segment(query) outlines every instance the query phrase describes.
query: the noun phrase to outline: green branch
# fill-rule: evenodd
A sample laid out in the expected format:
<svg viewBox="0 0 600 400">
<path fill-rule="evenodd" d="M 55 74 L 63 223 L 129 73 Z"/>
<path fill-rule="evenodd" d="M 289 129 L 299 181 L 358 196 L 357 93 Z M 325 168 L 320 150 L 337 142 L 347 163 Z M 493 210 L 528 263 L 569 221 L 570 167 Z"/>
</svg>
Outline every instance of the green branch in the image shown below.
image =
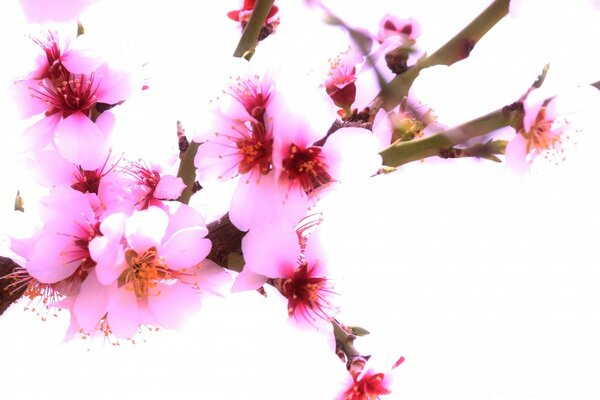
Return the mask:
<svg viewBox="0 0 600 400">
<path fill-rule="evenodd" d="M 183 179 L 186 187 L 178 199 L 178 201 L 187 205 L 194 192 L 194 187 L 196 179 L 196 169 L 194 163 L 195 156 L 200 144 L 192 141 L 187 149 L 181 153 L 180 158 L 181 159 L 177 176 Z"/>
<path fill-rule="evenodd" d="M 383 159 L 383 165 L 390 167 L 396 167 L 411 162 L 438 155 L 443 151 L 448 149 L 455 145 L 463 143 L 472 138 L 485 135 L 501 128 L 514 124 L 518 116 L 518 111 L 503 108 L 483 116 L 470 121 L 451 129 L 431 135 L 427 137 L 406 142 L 396 142 L 379 153 Z"/>
<path fill-rule="evenodd" d="M 461 31 L 431 55 L 423 59 L 402 74 L 398 75 L 382 88 L 378 95 L 370 104 L 371 113 L 373 117 L 381 107 L 390 111 L 407 95 L 412 84 L 422 70 L 435 65 L 449 65 L 466 58 L 477 43 L 492 27 L 508 14 L 509 0 L 496 0 Z"/>
<path fill-rule="evenodd" d="M 238 58 L 243 57 L 249 60 L 253 54 L 258 43 L 260 32 L 275 0 L 257 0 L 250 18 L 247 25 L 245 27 L 237 47 L 234 52 L 233 56 Z"/>
</svg>

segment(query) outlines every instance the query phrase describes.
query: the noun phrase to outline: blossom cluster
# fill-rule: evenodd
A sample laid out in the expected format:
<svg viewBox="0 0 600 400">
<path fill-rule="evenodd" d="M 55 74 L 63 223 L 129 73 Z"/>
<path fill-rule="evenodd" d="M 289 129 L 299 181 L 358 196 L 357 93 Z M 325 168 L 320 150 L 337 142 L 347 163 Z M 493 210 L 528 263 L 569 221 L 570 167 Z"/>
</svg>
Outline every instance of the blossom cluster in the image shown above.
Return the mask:
<svg viewBox="0 0 600 400">
<path fill-rule="evenodd" d="M 25 286 L 29 298 L 40 297 L 45 305 L 68 309 L 71 314 L 70 336 L 78 333 L 93 334 L 97 331 L 119 338 L 131 338 L 142 324 L 174 328 L 180 326 L 189 312 L 198 306 L 197 293 L 204 289 L 213 290 L 213 284 L 227 275 L 220 267 L 205 259 L 211 248 L 203 218 L 198 211 L 184 204 L 172 201 L 178 198 L 185 186 L 180 178 L 161 172 L 161 167 L 139 161 L 127 161 L 112 154 L 109 138 L 115 118 L 110 109 L 125 102 L 132 92 L 143 88 L 134 71 L 115 69 L 95 51 L 84 35 L 50 29 L 31 39 L 38 45 L 39 53 L 34 70 L 15 82 L 14 91 L 24 116 L 35 120 L 23 133 L 29 140 L 33 166 L 39 173 L 39 181 L 49 189 L 42 201 L 39 226 L 31 238 L 13 240 L 12 249 L 24 259 L 23 270 L 15 273 L 13 287 Z"/>
<path fill-rule="evenodd" d="M 324 199 L 344 185 L 359 185 L 402 164 L 386 165 L 382 154 L 392 147 L 414 143 L 429 136 L 446 134 L 430 108 L 420 103 L 410 93 L 391 107 L 354 109 L 363 76 L 374 75 L 381 79 L 381 58 L 385 59 L 386 74 L 401 75 L 411 70 L 418 72 L 424 55 L 416 46 L 422 28 L 414 18 L 403 19 L 391 14 L 383 16 L 376 32 L 348 29 L 357 41 L 331 60 L 328 73 L 316 85 L 301 75 L 292 84 L 274 69 L 261 69 L 240 60 L 219 96 L 211 104 L 211 122 L 194 133 L 192 147 L 180 128 L 181 159 L 193 160 L 192 182 L 184 182 L 184 161 L 177 176 L 168 167 L 153 160 L 129 159 L 127 154 L 117 154 L 115 142 L 126 140 L 126 132 L 116 130 L 114 107 L 125 108 L 137 91 L 152 90 L 142 79 L 142 69 L 122 68 L 103 55 L 81 29 L 48 28 L 30 38 L 38 48 L 33 68 L 14 81 L 13 94 L 26 128 L 22 133 L 38 179 L 46 192 L 41 200 L 39 220 L 30 238 L 13 238 L 11 248 L 23 265 L 4 279 L 11 279 L 10 290 L 24 290 L 26 298 L 38 299 L 47 307 L 67 309 L 71 316 L 67 337 L 101 334 L 107 337 L 133 338 L 143 326 L 178 328 L 200 305 L 200 296 L 220 293 L 224 287 L 233 292 L 255 290 L 264 294 L 265 284 L 275 288 L 291 324 L 314 331 L 338 342 L 355 340 L 354 333 L 335 319 L 337 308 L 332 276 L 343 270 L 329 262 L 319 225 L 328 217 L 319 209 Z M 569 125 L 558 105 L 560 97 L 538 100 L 539 80 L 519 100 L 502 110 L 513 119 L 505 124 L 515 128 L 499 150 L 492 146 L 435 149 L 434 153 L 449 159 L 467 154 L 499 161 L 496 155 L 506 153 L 506 166 L 524 172 L 538 155 L 563 154 L 562 144 Z M 234 180 L 227 217 L 241 238 L 225 256 L 241 256 L 243 266 L 231 264 L 216 256 L 204 210 L 183 199 L 183 191 L 213 186 Z M 367 400 L 391 393 L 392 377 L 404 358 L 382 368 L 375 367 L 371 357 L 345 353 L 349 373 L 338 400 Z M 223 15 L 246 28 L 257 2 L 245 0 L 239 9 Z M 280 23 L 278 6 L 271 7 L 261 28 L 259 41 L 275 33 Z M 442 143 L 464 143 L 452 137 Z M 231 283 L 229 268 L 238 272 Z M 308 1 L 308 5 L 319 6 L 319 1 Z"/>
</svg>

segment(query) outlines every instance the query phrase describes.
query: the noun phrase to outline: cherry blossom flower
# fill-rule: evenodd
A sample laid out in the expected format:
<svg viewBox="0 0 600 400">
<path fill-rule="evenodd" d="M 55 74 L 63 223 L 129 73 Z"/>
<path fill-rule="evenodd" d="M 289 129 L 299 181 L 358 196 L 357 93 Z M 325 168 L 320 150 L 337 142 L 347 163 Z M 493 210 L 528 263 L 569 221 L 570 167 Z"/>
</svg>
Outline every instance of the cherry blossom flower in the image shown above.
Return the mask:
<svg viewBox="0 0 600 400">
<path fill-rule="evenodd" d="M 197 292 L 205 272 L 199 265 L 210 251 L 211 245 L 209 240 L 204 238 L 207 232 L 202 217 L 192 208 L 180 203 L 170 203 L 164 209 L 153 206 L 141 211 L 136 211 L 129 217 L 123 214 L 112 214 L 103 221 L 99 228 L 102 235 L 95 238 L 90 244 L 90 254 L 96 262 L 95 274 L 88 275 L 73 306 L 73 311 L 78 325 L 87 332 L 93 332 L 100 326 L 110 330 L 117 337 L 128 338 L 136 333 L 140 324 L 158 325 L 169 328 L 175 328 L 183 322 L 186 315 L 198 306 Z M 204 269 L 213 275 L 214 266 L 209 266 Z"/>
<path fill-rule="evenodd" d="M 263 195 L 268 193 L 273 180 L 272 167 L 272 146 L 273 140 L 271 131 L 267 125 L 267 115 L 273 89 L 273 85 L 269 76 L 262 79 L 255 75 L 250 74 L 246 77 L 239 77 L 220 100 L 219 107 L 215 112 L 214 131 L 203 137 L 196 137 L 194 141 L 203 141 L 196 154 L 195 161 L 198 182 L 203 186 L 209 185 L 215 181 L 222 181 L 239 176 L 239 182 L 233 198 L 230 213 L 231 220 L 240 230 L 248 230 L 251 223 L 254 209 L 266 206 L 269 202 Z"/>
<path fill-rule="evenodd" d="M 571 134 L 579 129 L 576 121 L 587 113 L 593 112 L 600 100 L 600 93 L 596 88 L 589 86 L 583 86 L 570 91 L 561 93 L 549 100 L 537 100 L 541 95 L 534 89 L 523 102 L 524 113 L 521 127 L 517 129 L 517 134 L 508 144 L 505 151 L 506 157 L 506 165 L 508 169 L 518 173 L 528 172 L 534 160 L 539 156 L 555 161 L 559 161 L 565 158 L 565 143 Z"/>
<path fill-rule="evenodd" d="M 27 260 L 25 266 L 27 273 L 41 283 L 54 284 L 66 280 L 70 284 L 77 285 L 96 264 L 90 257 L 89 248 L 90 243 L 99 233 L 99 222 L 95 211 L 99 204 L 97 196 L 93 194 L 84 194 L 66 186 L 58 186 L 50 191 L 43 201 L 42 218 L 44 228 L 29 241 L 13 240 L 12 248 Z"/>
<path fill-rule="evenodd" d="M 265 282 L 258 278 L 250 279 L 256 274 L 273 279 L 274 285 L 287 301 L 287 309 L 289 317 L 300 326 L 312 326 L 319 327 L 329 320 L 329 315 L 332 310 L 332 306 L 329 299 L 332 293 L 332 286 L 326 275 L 326 265 L 325 254 L 320 245 L 319 237 L 314 232 L 309 240 L 301 244 L 298 235 L 293 227 L 272 225 L 253 228 L 242 240 L 242 249 L 246 263 L 244 269 L 248 269 L 252 274 L 242 276 L 244 282 L 237 285 L 238 290 L 258 289 Z"/>
<path fill-rule="evenodd" d="M 108 154 L 108 136 L 114 124 L 114 117 L 107 108 L 123 101 L 132 94 L 137 85 L 132 72 L 110 68 L 107 63 L 97 64 L 98 60 L 80 46 L 76 46 L 82 51 L 65 51 L 58 37 L 53 33 L 49 33 L 45 40 L 37 40 L 43 51 L 40 63 L 31 78 L 15 82 L 19 108 L 25 118 L 43 113 L 41 117 L 23 132 L 30 150 L 40 150 L 52 141 L 60 154 L 69 161 L 87 170 L 93 170 L 101 166 Z M 67 44 L 72 42 L 66 39 Z"/>
<path fill-rule="evenodd" d="M 386 395 L 392 393 L 392 381 L 395 368 L 399 366 L 404 361 L 404 357 L 400 357 L 389 370 L 385 372 L 373 366 L 373 356 L 367 360 L 359 355 L 351 361 L 349 370 L 350 376 L 344 390 L 337 396 L 336 400 L 374 400 L 379 399 L 381 395 Z"/>
<path fill-rule="evenodd" d="M 88 74 L 94 71 L 102 62 L 102 57 L 94 49 L 85 34 L 76 36 L 75 32 L 62 29 L 50 29 L 37 35 L 32 35 L 31 39 L 36 45 L 38 53 L 35 61 L 33 71 L 28 74 L 28 79 L 63 79 L 68 73 L 81 74 Z"/>
</svg>

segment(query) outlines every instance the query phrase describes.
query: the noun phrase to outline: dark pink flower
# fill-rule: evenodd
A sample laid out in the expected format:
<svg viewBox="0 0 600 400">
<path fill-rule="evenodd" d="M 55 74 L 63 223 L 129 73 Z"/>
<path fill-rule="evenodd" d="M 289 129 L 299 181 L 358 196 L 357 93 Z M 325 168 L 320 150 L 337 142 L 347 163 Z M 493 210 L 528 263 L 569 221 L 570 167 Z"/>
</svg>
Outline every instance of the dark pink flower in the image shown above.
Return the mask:
<svg viewBox="0 0 600 400">
<path fill-rule="evenodd" d="M 400 357 L 394 364 L 391 369 L 384 372 L 373 367 L 373 356 L 367 361 L 364 357 L 358 356 L 351 361 L 349 372 L 350 372 L 350 378 L 344 390 L 337 396 L 336 400 L 375 400 L 379 399 L 381 395 L 386 395 L 392 393 L 392 375 L 396 367 L 400 365 L 404 361 L 404 357 Z"/>
<path fill-rule="evenodd" d="M 313 234 L 306 243 L 303 251 L 298 235 L 293 227 L 272 225 L 256 227 L 250 230 L 242 242 L 242 249 L 246 263 L 244 269 L 248 269 L 253 273 L 273 279 L 275 286 L 287 301 L 288 316 L 301 325 L 319 326 L 328 321 L 332 306 L 328 298 L 333 293 L 331 283 L 326 275 L 326 264 L 325 255 L 317 235 Z M 248 285 L 245 289 L 257 289 L 250 284 L 262 284 L 260 279 L 251 280 L 243 277 Z M 239 283 L 237 288 L 242 289 Z"/>
<path fill-rule="evenodd" d="M 272 159 L 273 138 L 268 123 L 267 115 L 271 106 L 273 85 L 269 77 L 261 79 L 250 73 L 243 78 L 239 77 L 220 100 L 215 115 L 213 126 L 214 131 L 203 137 L 194 139 L 202 142 L 195 157 L 195 165 L 197 169 L 197 179 L 202 186 L 206 186 L 215 181 L 222 181 L 239 176 L 239 182 L 231 204 L 230 217 L 233 223 L 241 230 L 248 230 L 256 213 L 261 209 L 266 210 L 273 202 L 268 199 L 269 188 L 273 186 Z"/>
<path fill-rule="evenodd" d="M 313 131 L 308 121 L 290 114 L 281 114 L 273 118 L 274 143 L 273 162 L 278 184 L 286 190 L 286 196 L 295 191 L 302 196 L 306 196 L 318 188 L 332 182 L 347 182 L 363 179 L 374 175 L 381 166 L 381 158 L 378 153 L 379 144 L 376 136 L 370 131 L 366 129 L 350 127 L 339 129 L 325 139 L 325 143 L 321 145 L 322 133 Z"/>
<path fill-rule="evenodd" d="M 180 203 L 169 203 L 164 209 L 152 206 L 145 210 L 135 212 L 129 217 L 123 214 L 113 214 L 104 219 L 100 227 L 101 234 L 90 243 L 90 254 L 96 262 L 95 274 L 91 274 L 83 283 L 72 310 L 78 325 L 87 332 L 94 332 L 104 319 L 110 332 L 119 337 L 132 337 L 142 323 L 174 328 L 180 325 L 188 314 L 199 305 L 197 293 L 206 272 L 213 275 L 213 265 L 202 267 L 201 263 L 212 248 L 210 241 L 204 238 L 207 232 L 202 217 L 192 208 Z"/>
<path fill-rule="evenodd" d="M 96 196 L 92 194 L 84 194 L 66 186 L 57 186 L 44 198 L 42 212 L 43 229 L 37 233 L 28 246 L 23 246 L 17 241 L 13 241 L 13 249 L 27 260 L 25 266 L 28 273 L 39 282 L 51 284 L 66 280 L 72 277 L 80 282 L 95 265 L 89 254 L 89 244 L 99 233 L 99 223 L 96 213 L 99 202 Z M 27 250 L 19 253 L 19 248 Z"/>
<path fill-rule="evenodd" d="M 344 112 L 342 117 L 351 115 L 351 107 L 355 100 L 356 94 L 356 87 L 355 82 L 357 78 L 356 73 L 356 65 L 363 61 L 361 55 L 354 51 L 350 50 L 339 56 L 332 61 L 328 77 L 324 83 L 325 88 L 327 93 L 336 106 L 340 107 Z"/>
</svg>

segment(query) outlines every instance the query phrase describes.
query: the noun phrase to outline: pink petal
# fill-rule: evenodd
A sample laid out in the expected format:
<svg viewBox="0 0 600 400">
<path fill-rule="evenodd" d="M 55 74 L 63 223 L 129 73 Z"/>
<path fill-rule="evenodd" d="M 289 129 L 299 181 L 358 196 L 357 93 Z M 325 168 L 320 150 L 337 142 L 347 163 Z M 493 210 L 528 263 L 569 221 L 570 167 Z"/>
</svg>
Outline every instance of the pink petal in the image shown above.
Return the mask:
<svg viewBox="0 0 600 400">
<path fill-rule="evenodd" d="M 101 63 L 101 57 L 99 54 L 92 50 L 87 35 L 80 35 L 73 40 L 60 58 L 61 63 L 66 67 L 69 72 L 76 74 L 89 74 L 95 70 Z"/>
<path fill-rule="evenodd" d="M 386 110 L 382 108 L 377 113 L 373 122 L 373 133 L 379 141 L 379 148 L 382 149 L 390 145 L 393 131 L 393 127 Z"/>
<path fill-rule="evenodd" d="M 40 87 L 41 82 L 37 79 L 29 79 L 25 80 L 17 80 L 11 88 L 11 94 L 16 104 L 19 115 L 23 120 L 45 112 L 49 107 L 47 103 L 34 96 L 35 94 L 35 90 L 43 91 L 44 89 Z"/>
<path fill-rule="evenodd" d="M 114 113 L 110 111 L 104 111 L 97 119 L 95 123 L 98 128 L 108 137 L 110 134 L 115 124 L 116 120 Z"/>
<path fill-rule="evenodd" d="M 231 288 L 231 292 L 237 292 L 249 290 L 255 290 L 263 286 L 267 281 L 268 277 L 253 272 L 248 268 L 244 268 L 241 273 L 238 274 Z"/>
<path fill-rule="evenodd" d="M 291 276 L 296 268 L 297 260 L 300 253 L 300 247 L 298 237 L 294 228 L 289 226 L 270 225 L 266 226 L 254 227 L 242 240 L 242 250 L 246 263 L 245 268 L 249 268 L 253 272 L 272 278 L 286 277 Z"/>
<path fill-rule="evenodd" d="M 231 282 L 231 276 L 228 271 L 211 260 L 204 259 L 195 270 L 195 274 L 193 280 L 194 285 L 200 289 L 201 293 L 206 293 L 208 292 L 217 295 L 221 293 L 222 287 Z"/>
<path fill-rule="evenodd" d="M 521 174 L 526 172 L 530 169 L 530 165 L 527 159 L 527 141 L 521 134 L 517 134 L 507 145 L 505 151 L 505 159 L 506 169 Z"/>
<path fill-rule="evenodd" d="M 93 4 L 96 0 L 63 0 L 59 1 L 47 0 L 20 0 L 21 6 L 26 17 L 30 22 L 39 23 L 43 23 L 49 21 L 58 21 L 56 22 L 75 20 L 79 15 L 88 5 Z"/>
<path fill-rule="evenodd" d="M 137 211 L 127 220 L 125 232 L 129 246 L 139 254 L 143 253 L 151 247 L 160 248 L 160 244 L 165 233 L 169 220 L 167 214 L 160 208 L 152 206 L 146 210 L 141 211 Z"/>
<path fill-rule="evenodd" d="M 132 73 L 128 71 L 108 68 L 107 64 L 102 64 L 98 69 L 96 75 L 100 80 L 100 84 L 96 93 L 98 101 L 109 104 L 115 104 L 126 99 L 132 95 L 135 90 L 141 89 L 142 85 L 136 78 L 135 80 Z"/>
<path fill-rule="evenodd" d="M 541 108 L 543 104 L 543 101 L 539 101 L 534 103 L 532 103 L 529 96 L 525 101 L 524 107 L 525 109 L 525 115 L 523 119 L 523 127 L 526 132 L 530 131 L 531 128 L 536 119 Z M 533 98 L 533 96 L 530 97 Z"/>
<path fill-rule="evenodd" d="M 381 157 L 378 153 L 379 149 L 379 143 L 373 132 L 360 128 L 349 127 L 340 129 L 329 136 L 323 148 L 323 152 L 326 158 L 329 172 L 331 176 L 343 183 L 349 181 L 367 178 L 375 174 L 381 166 Z"/>
<path fill-rule="evenodd" d="M 261 176 L 259 180 L 252 178 L 248 179 L 244 176 L 241 177 L 232 197 L 229 215 L 231 221 L 238 229 L 245 231 L 258 224 L 272 223 L 276 221 L 288 223 L 294 225 L 305 215 L 308 208 L 308 200 L 298 188 L 290 188 L 285 183 L 278 185 L 275 181 L 275 174 L 272 172 L 267 175 Z"/>
<path fill-rule="evenodd" d="M 154 192 L 154 197 L 158 199 L 165 200 L 170 200 L 177 199 L 182 193 L 186 186 L 182 179 L 178 177 L 170 175 L 162 175 L 160 180 Z"/>
<path fill-rule="evenodd" d="M 148 297 L 148 308 L 156 318 L 157 322 L 162 326 L 171 329 L 176 329 L 181 327 L 187 316 L 199 310 L 200 302 L 198 294 L 194 288 L 180 282 L 170 285 L 161 285 L 160 294 L 155 296 Z"/>
<path fill-rule="evenodd" d="M 31 276 L 43 283 L 55 283 L 72 275 L 81 263 L 81 259 L 69 254 L 76 249 L 73 244 L 73 239 L 67 236 L 49 233 L 40 237 L 34 245 L 27 264 L 27 269 Z"/>
<path fill-rule="evenodd" d="M 130 338 L 137 333 L 139 326 L 139 311 L 137 299 L 134 291 L 128 289 L 125 287 L 112 290 L 109 302 L 107 319 L 111 330 L 118 338 Z"/>
<path fill-rule="evenodd" d="M 194 228 L 202 230 L 204 236 L 209 232 L 205 227 L 205 221 L 201 214 L 194 208 L 182 203 L 176 202 L 168 202 L 166 205 L 166 210 L 169 216 L 169 222 L 164 237 L 167 239 L 180 230 L 188 228 Z"/>
<path fill-rule="evenodd" d="M 95 329 L 107 310 L 108 295 L 108 288 L 100 284 L 97 280 L 95 274 L 90 273 L 84 281 L 81 286 L 80 292 L 75 301 L 73 308 L 73 313 L 76 318 L 77 324 L 86 331 L 92 333 Z"/>
<path fill-rule="evenodd" d="M 200 184 L 205 186 L 213 182 L 227 180 L 232 178 L 239 174 L 238 164 L 242 161 L 242 157 L 234 146 L 235 144 L 229 141 L 210 141 L 202 144 L 199 148 L 194 160 L 197 171 L 197 179 Z"/>
<path fill-rule="evenodd" d="M 316 231 L 312 232 L 308 238 L 307 243 L 305 250 L 305 258 L 309 266 L 313 267 L 312 271 L 312 275 L 318 277 L 322 277 L 327 275 L 326 270 L 326 264 L 327 254 L 321 240 L 321 235 L 318 229 Z"/>
<path fill-rule="evenodd" d="M 55 114 L 48 117 L 44 117 L 23 131 L 23 141 L 25 146 L 24 151 L 38 151 L 45 147 L 53 138 L 61 119 L 60 115 Z"/>
<path fill-rule="evenodd" d="M 88 246 L 91 258 L 97 263 L 96 265 L 95 272 L 100 283 L 104 285 L 109 285 L 116 281 L 126 266 L 125 262 L 123 246 L 118 242 L 104 236 L 100 236 L 93 239 Z"/>
<path fill-rule="evenodd" d="M 87 170 L 94 170 L 102 166 L 108 154 L 106 135 L 86 116 L 82 112 L 77 112 L 60 121 L 56 129 L 56 134 L 55 141 L 57 149 L 63 157 Z"/>
<path fill-rule="evenodd" d="M 64 159 L 57 151 L 53 150 L 39 151 L 35 156 L 35 162 L 33 166 L 37 170 L 36 177 L 42 185 L 49 186 L 65 184 L 69 186 L 74 183 L 74 174 L 75 170 L 73 164 Z"/>
<path fill-rule="evenodd" d="M 206 232 L 202 229 L 194 228 L 189 228 L 178 231 L 163 244 L 160 254 L 164 258 L 169 268 L 176 270 L 196 265 L 202 261 L 209 253 L 211 248 L 211 244 L 210 240 L 204 238 Z"/>
</svg>

